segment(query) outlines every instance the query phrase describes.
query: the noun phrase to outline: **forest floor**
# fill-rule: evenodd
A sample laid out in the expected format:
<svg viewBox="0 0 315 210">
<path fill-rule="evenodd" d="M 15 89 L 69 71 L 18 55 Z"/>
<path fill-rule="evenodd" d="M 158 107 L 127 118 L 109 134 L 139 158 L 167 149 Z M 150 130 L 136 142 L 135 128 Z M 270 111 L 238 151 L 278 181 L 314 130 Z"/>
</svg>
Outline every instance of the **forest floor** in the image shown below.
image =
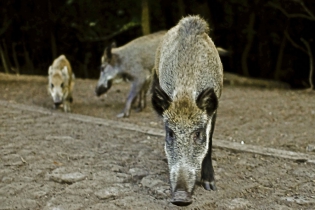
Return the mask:
<svg viewBox="0 0 315 210">
<path fill-rule="evenodd" d="M 117 124 L 150 128 L 163 131 L 162 122 L 153 111 L 148 100 L 148 106 L 144 111 L 137 113 L 133 109 L 129 118 L 115 118 L 122 111 L 129 88 L 128 83 L 114 84 L 107 94 L 97 98 L 94 93 L 96 80 L 76 80 L 72 113 L 64 113 L 60 110 L 54 110 L 52 100 L 47 91 L 47 78 L 38 76 L 20 76 L 0 74 L 0 210 L 9 209 L 65 209 L 69 210 L 82 209 L 180 209 L 170 203 L 170 197 L 167 165 L 163 147 L 164 143 L 163 137 L 121 127 Z M 213 158 L 217 190 L 209 192 L 197 184 L 193 196 L 193 203 L 185 209 L 313 209 L 315 205 L 315 168 L 314 164 L 277 157 L 245 152 L 241 150 L 232 150 L 220 147 L 214 147 Z M 297 90 L 263 88 L 247 86 L 226 85 L 221 96 L 214 136 L 214 145 L 222 140 L 242 145 L 252 145 L 258 148 L 272 148 L 289 152 L 296 152 L 311 156 L 315 156 L 315 93 Z"/>
</svg>

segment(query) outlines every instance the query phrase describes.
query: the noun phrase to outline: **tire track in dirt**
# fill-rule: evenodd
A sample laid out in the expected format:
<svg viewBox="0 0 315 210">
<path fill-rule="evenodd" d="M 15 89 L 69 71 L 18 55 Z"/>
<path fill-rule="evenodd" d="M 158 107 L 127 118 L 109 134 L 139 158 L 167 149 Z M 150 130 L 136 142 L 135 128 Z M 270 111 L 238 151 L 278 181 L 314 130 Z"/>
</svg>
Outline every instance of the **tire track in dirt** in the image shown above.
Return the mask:
<svg viewBox="0 0 315 210">
<path fill-rule="evenodd" d="M 76 120 L 83 122 L 91 123 L 96 124 L 101 124 L 105 126 L 122 129 L 140 132 L 151 135 L 160 136 L 164 136 L 164 131 L 160 129 L 157 129 L 149 127 L 141 126 L 129 123 L 110 120 L 88 116 L 77 114 L 72 114 L 70 113 L 66 114 L 56 113 L 48 110 L 41 107 L 29 106 L 21 104 L 15 104 L 0 100 L 0 105 L 7 107 L 13 107 L 17 109 L 28 111 L 37 112 L 49 115 L 53 114 L 58 116 Z M 276 149 L 272 148 L 267 148 L 258 146 L 241 144 L 239 143 L 222 140 L 215 140 L 214 138 L 213 145 L 215 147 L 233 150 L 241 152 L 245 152 L 263 155 L 288 159 L 296 161 L 308 163 L 315 164 L 315 156 L 303 153 Z"/>
</svg>

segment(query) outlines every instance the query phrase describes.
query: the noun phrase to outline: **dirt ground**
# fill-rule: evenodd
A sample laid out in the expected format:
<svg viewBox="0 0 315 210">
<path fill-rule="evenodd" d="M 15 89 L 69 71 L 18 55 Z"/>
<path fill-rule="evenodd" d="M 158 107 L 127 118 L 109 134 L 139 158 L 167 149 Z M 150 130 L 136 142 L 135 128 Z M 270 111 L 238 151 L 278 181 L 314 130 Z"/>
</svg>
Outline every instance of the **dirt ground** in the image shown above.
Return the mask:
<svg viewBox="0 0 315 210">
<path fill-rule="evenodd" d="M 47 78 L 36 76 L 17 76 L 0 74 L 0 100 L 19 106 L 0 105 L 0 210 L 6 209 L 179 209 L 169 202 L 168 170 L 163 148 L 163 138 L 121 129 L 116 129 L 92 123 L 70 119 L 61 110 L 52 110 L 53 103 L 47 92 Z M 195 188 L 193 204 L 183 209 L 315 209 L 315 166 L 290 160 L 214 148 L 214 163 L 218 192 L 208 192 L 199 186 Z M 214 141 L 224 140 L 315 155 L 315 94 L 311 92 L 226 85 L 220 103 L 214 137 Z M 143 112 L 137 113 L 132 110 L 130 118 L 117 119 L 116 115 L 123 109 L 129 87 L 127 83 L 115 84 L 106 95 L 98 98 L 94 95 L 95 80 L 87 80 L 77 79 L 74 92 L 73 113 L 155 128 L 163 128 L 161 121 L 153 111 L 148 100 L 148 106 Z M 23 105 L 33 110 L 25 109 Z"/>
</svg>

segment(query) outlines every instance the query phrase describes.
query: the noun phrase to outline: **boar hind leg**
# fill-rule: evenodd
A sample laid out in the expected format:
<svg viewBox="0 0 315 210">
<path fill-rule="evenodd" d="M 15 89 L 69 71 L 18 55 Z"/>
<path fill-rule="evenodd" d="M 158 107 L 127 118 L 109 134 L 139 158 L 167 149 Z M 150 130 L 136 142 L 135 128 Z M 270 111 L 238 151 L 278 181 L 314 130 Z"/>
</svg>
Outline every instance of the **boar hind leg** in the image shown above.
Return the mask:
<svg viewBox="0 0 315 210">
<path fill-rule="evenodd" d="M 146 91 L 143 89 L 142 89 L 139 94 L 139 98 L 136 110 L 136 112 L 139 112 L 143 110 L 146 106 Z"/>
<path fill-rule="evenodd" d="M 138 80 L 140 79 L 136 80 L 132 83 L 132 86 L 127 99 L 125 107 L 122 113 L 121 113 L 116 116 L 120 118 L 123 117 L 129 117 L 130 113 L 130 109 L 133 101 L 134 101 L 135 97 L 137 97 L 140 93 L 142 85 L 143 87 L 144 81 L 145 80 Z"/>
<path fill-rule="evenodd" d="M 147 79 L 144 83 L 142 87 L 141 88 L 140 92 L 138 96 L 140 96 L 137 98 L 139 98 L 136 110 L 136 112 L 139 112 L 143 110 L 146 106 L 146 98 L 148 90 L 150 86 L 151 81 L 149 80 L 151 79 Z"/>
<path fill-rule="evenodd" d="M 212 123 L 211 127 L 209 143 L 209 147 L 208 152 L 203 161 L 202 166 L 202 176 L 201 176 L 203 183 L 204 188 L 207 190 L 216 190 L 216 187 L 214 177 L 214 171 L 212 163 L 212 138 L 214 130 L 216 118 L 216 113 L 215 113 L 212 118 L 211 125 Z"/>
</svg>

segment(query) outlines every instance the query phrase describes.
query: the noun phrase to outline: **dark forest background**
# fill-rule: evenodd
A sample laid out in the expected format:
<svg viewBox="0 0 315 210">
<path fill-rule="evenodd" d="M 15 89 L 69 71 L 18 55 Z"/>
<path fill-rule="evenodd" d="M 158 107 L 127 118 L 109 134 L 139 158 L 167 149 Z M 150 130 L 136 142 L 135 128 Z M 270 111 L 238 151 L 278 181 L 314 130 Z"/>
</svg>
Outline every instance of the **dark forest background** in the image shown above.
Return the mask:
<svg viewBox="0 0 315 210">
<path fill-rule="evenodd" d="M 315 0 L 172 0 L 79 0 L 0 0 L 0 72 L 26 74 L 46 75 L 49 67 L 54 59 L 61 54 L 65 54 L 69 60 L 77 78 L 98 78 L 99 74 L 100 59 L 105 47 L 114 41 L 120 46 L 144 34 L 172 28 L 183 16 L 198 14 L 207 20 L 211 30 L 209 35 L 217 46 L 227 49 L 230 53 L 222 59 L 225 71 L 252 77 L 269 79 L 287 82 L 294 88 L 310 88 L 310 73 L 313 66 L 313 57 L 315 53 Z"/>
</svg>

